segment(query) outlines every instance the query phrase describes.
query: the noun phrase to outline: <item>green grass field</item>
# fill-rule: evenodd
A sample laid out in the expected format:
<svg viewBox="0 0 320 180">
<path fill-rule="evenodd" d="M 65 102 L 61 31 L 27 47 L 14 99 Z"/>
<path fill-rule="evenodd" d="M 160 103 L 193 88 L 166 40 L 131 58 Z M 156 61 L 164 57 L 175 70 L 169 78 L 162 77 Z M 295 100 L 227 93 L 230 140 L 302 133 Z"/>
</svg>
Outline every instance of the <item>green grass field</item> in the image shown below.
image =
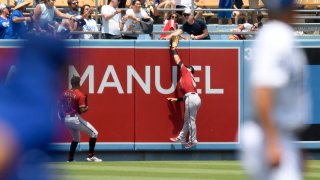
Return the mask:
<svg viewBox="0 0 320 180">
<path fill-rule="evenodd" d="M 190 179 L 201 180 L 205 179 L 228 180 L 243 180 L 247 179 L 240 165 L 240 161 L 111 161 L 113 162 L 91 163 L 93 162 L 54 163 L 50 164 L 50 167 L 61 172 L 58 173 L 65 179 L 75 179 L 80 180 L 84 179 L 103 180 L 153 180 L 183 180 Z M 320 161 L 308 161 L 308 167 L 305 176 L 306 180 L 320 180 Z"/>
</svg>

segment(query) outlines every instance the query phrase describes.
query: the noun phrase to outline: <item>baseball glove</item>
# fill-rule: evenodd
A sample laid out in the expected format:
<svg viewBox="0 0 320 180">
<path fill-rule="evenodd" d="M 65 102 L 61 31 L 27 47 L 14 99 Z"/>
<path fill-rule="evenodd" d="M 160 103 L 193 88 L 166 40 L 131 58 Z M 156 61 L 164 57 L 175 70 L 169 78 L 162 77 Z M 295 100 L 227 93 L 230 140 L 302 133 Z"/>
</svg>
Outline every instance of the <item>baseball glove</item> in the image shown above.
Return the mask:
<svg viewBox="0 0 320 180">
<path fill-rule="evenodd" d="M 170 41 L 170 48 L 176 48 L 178 46 L 179 42 L 179 37 L 177 36 L 172 36 L 172 37 Z"/>
</svg>

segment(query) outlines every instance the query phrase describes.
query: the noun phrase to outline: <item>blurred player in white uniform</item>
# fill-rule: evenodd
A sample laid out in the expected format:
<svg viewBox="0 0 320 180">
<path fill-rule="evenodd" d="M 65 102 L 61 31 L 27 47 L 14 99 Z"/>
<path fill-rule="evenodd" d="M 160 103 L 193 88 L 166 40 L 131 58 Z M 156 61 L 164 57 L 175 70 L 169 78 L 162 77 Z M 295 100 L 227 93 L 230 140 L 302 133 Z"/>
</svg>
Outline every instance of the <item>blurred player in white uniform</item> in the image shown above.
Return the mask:
<svg viewBox="0 0 320 180">
<path fill-rule="evenodd" d="M 257 180 L 299 180 L 303 179 L 303 160 L 300 150 L 293 142 L 297 140 L 296 134 L 304 128 L 305 121 L 309 120 L 310 110 L 310 99 L 306 83 L 307 73 L 305 66 L 306 62 L 306 57 L 302 50 L 297 48 L 296 42 L 294 40 L 294 31 L 290 25 L 293 15 L 294 0 L 267 0 L 265 3 L 269 10 L 270 22 L 261 29 L 253 46 L 254 50 L 254 57 L 251 65 L 250 82 L 250 94 L 253 105 L 253 112 L 244 125 L 242 132 L 241 147 L 241 156 L 244 167 L 250 178 Z"/>
</svg>

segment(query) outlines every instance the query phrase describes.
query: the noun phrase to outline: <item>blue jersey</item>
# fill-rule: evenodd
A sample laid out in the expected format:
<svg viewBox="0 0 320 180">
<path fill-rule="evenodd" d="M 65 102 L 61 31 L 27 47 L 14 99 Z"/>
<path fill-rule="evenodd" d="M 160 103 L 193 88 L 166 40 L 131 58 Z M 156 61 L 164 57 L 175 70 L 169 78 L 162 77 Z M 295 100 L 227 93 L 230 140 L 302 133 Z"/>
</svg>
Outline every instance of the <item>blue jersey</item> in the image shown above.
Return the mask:
<svg viewBox="0 0 320 180">
<path fill-rule="evenodd" d="M 4 17 L 0 17 L 0 39 L 4 39 L 5 32 L 6 30 L 9 26 L 9 20 L 7 19 L 2 18 Z"/>
<path fill-rule="evenodd" d="M 4 38 L 7 39 L 24 39 L 26 36 L 27 30 L 27 26 L 25 22 L 14 23 L 13 20 L 16 17 L 24 17 L 21 11 L 17 10 L 14 10 L 11 15 L 9 19 L 9 26 L 6 30 L 6 32 Z"/>
</svg>

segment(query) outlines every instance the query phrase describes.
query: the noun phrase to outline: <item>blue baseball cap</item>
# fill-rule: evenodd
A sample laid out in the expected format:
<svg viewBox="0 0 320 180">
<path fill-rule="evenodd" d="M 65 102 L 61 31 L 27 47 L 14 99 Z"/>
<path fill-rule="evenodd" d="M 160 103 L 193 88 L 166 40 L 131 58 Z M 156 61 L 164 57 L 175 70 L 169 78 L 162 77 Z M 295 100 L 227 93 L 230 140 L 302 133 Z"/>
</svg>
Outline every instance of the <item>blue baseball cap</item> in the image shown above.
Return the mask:
<svg viewBox="0 0 320 180">
<path fill-rule="evenodd" d="M 265 0 L 264 2 L 266 6 L 269 10 L 269 11 L 276 12 L 280 12 L 285 9 L 287 9 L 291 7 L 295 4 L 295 0 Z"/>
</svg>

